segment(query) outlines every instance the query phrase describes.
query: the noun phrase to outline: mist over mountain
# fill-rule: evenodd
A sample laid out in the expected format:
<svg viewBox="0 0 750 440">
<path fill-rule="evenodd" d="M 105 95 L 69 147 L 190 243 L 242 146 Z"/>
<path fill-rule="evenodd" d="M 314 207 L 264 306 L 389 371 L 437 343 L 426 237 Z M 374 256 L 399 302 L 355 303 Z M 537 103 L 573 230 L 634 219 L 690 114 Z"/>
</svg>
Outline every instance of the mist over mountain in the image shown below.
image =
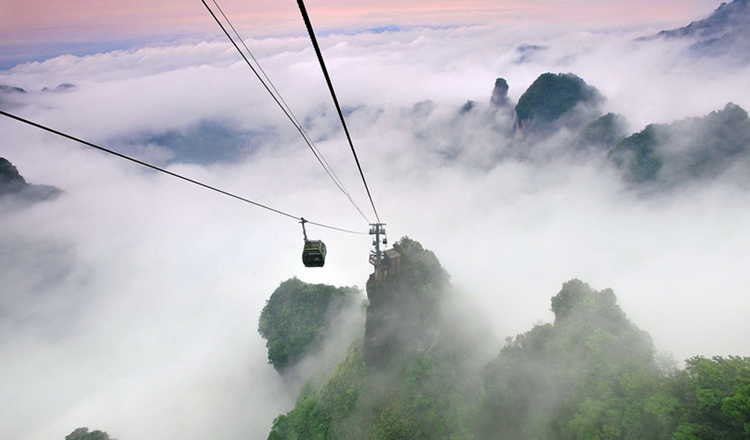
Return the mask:
<svg viewBox="0 0 750 440">
<path fill-rule="evenodd" d="M 671 30 L 660 31 L 657 36 L 670 39 L 685 38 L 696 41 L 691 45 L 691 50 L 694 54 L 702 56 L 715 56 L 728 55 L 743 63 L 750 61 L 749 51 L 750 47 L 750 10 L 748 6 L 748 0 L 734 0 L 729 3 L 723 3 L 706 19 L 695 21 L 684 27 Z"/>
<path fill-rule="evenodd" d="M 721 109 L 704 116 L 689 118 L 664 124 L 650 124 L 637 133 L 629 132 L 629 122 L 625 116 L 613 113 L 601 114 L 606 97 L 573 73 L 543 73 L 523 93 L 514 107 L 508 95 L 509 83 L 503 78 L 497 78 L 488 106 L 475 105 L 466 106 L 448 120 L 443 120 L 440 127 L 432 125 L 415 133 L 417 143 L 429 144 L 431 149 L 437 148 L 448 161 L 468 162 L 486 168 L 489 160 L 496 165 L 505 161 L 522 160 L 542 164 L 551 162 L 586 161 L 594 158 L 615 167 L 624 181 L 636 188 L 646 186 L 651 190 L 664 189 L 721 179 L 747 186 L 745 177 L 750 170 L 747 153 L 750 148 L 750 120 L 745 109 L 733 103 L 728 103 Z M 414 106 L 414 115 L 429 118 L 434 110 L 428 102 Z M 452 126 L 452 141 L 443 148 L 447 138 L 441 136 L 446 126 Z M 474 138 L 480 138 L 487 148 L 479 149 Z"/>
<path fill-rule="evenodd" d="M 189 126 L 155 132 L 147 132 L 134 136 L 130 136 L 115 140 L 123 150 L 131 154 L 148 154 L 156 162 L 163 165 L 178 163 L 209 165 L 234 163 L 246 159 L 263 146 L 278 140 L 278 135 L 273 128 L 265 127 L 255 130 L 246 130 L 229 121 L 223 120 L 199 120 Z"/>
<path fill-rule="evenodd" d="M 610 151 L 609 156 L 625 173 L 624 178 L 630 182 L 638 184 L 658 185 L 668 187 L 692 181 L 705 181 L 726 175 L 745 187 L 747 183 L 744 178 L 750 168 L 750 120 L 746 111 L 739 106 L 729 103 L 721 110 L 713 112 L 704 117 L 686 119 L 669 124 L 651 124 L 643 130 L 626 138 Z"/>
<path fill-rule="evenodd" d="M 390 263 L 388 275 L 372 274 L 367 283 L 367 320 L 336 369 L 320 384 L 311 383 L 304 387 L 293 410 L 275 420 L 268 439 L 324 438 L 330 439 L 359 438 L 395 439 L 400 438 L 460 438 L 472 428 L 466 424 L 466 410 L 474 403 L 480 387 L 479 368 L 486 354 L 482 349 L 487 342 L 481 323 L 467 326 L 465 308 L 455 306 L 460 300 L 450 285 L 448 275 L 435 255 L 417 242 L 405 237 L 392 246 L 397 253 Z"/>
<path fill-rule="evenodd" d="M 0 105 L 6 108 L 12 108 L 18 106 L 17 102 L 19 97 L 23 98 L 22 97 L 27 94 L 27 91 L 22 88 L 3 84 L 0 84 Z"/>
<path fill-rule="evenodd" d="M 508 339 L 496 358 L 487 363 L 479 324 L 452 316 L 461 313 L 451 306 L 458 300 L 447 275 L 435 255 L 415 241 L 404 237 L 393 246 L 396 253 L 387 274 L 372 274 L 366 286 L 369 300 L 364 334 L 360 330 L 333 373 L 305 384 L 293 410 L 276 418 L 268 439 L 475 439 L 570 439 L 591 438 L 660 439 L 701 438 L 705 435 L 742 439 L 750 435 L 750 412 L 750 357 L 708 358 L 697 356 L 690 359 L 685 370 L 677 370 L 672 362 L 658 356 L 650 336 L 631 322 L 622 310 L 612 289 L 597 291 L 576 278 L 563 284 L 561 291 L 550 299 L 555 322 L 538 325 L 527 332 Z M 286 324 L 292 328 L 307 321 L 306 311 L 289 310 Z"/>
</svg>

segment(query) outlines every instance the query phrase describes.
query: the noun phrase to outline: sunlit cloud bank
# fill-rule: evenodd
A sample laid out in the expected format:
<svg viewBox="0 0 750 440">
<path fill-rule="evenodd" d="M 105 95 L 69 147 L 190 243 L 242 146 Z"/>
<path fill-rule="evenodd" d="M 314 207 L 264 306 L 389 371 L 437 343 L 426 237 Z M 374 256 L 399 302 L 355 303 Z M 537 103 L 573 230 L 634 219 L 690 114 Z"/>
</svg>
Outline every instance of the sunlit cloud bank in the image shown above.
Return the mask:
<svg viewBox="0 0 750 440">
<path fill-rule="evenodd" d="M 580 278 L 598 289 L 612 287 L 628 317 L 653 336 L 657 349 L 672 352 L 679 361 L 694 354 L 749 355 L 750 278 L 748 258 L 750 207 L 745 186 L 720 178 L 653 196 L 631 190 L 605 155 L 566 155 L 572 135 L 560 132 L 521 158 L 507 152 L 524 146 L 513 139 L 513 114 L 493 111 L 489 102 L 496 77 L 506 78 L 512 102 L 543 72 L 573 72 L 607 97 L 602 110 L 623 114 L 633 134 L 648 125 L 709 114 L 731 101 L 749 110 L 748 66 L 725 66 L 722 58 L 694 58 L 683 41 L 635 41 L 660 29 L 608 33 L 574 32 L 542 37 L 533 28 L 498 29 L 482 26 L 325 36 L 321 43 L 375 202 L 392 240 L 407 234 L 435 252 L 469 301 L 480 305 L 498 338 L 513 335 L 552 318 L 548 301 L 569 278 Z M 256 330 L 259 312 L 278 283 L 295 275 L 307 282 L 364 286 L 371 268 L 366 260 L 371 238 L 312 227 L 307 232 L 326 241 L 330 252 L 325 270 L 304 270 L 300 260 L 302 230 L 294 220 L 242 203 L 4 119 L 2 153 L 29 182 L 57 186 L 65 192 L 58 199 L 0 214 L 1 260 L 0 430 L 6 438 L 62 438 L 80 425 L 105 430 L 121 440 L 158 436 L 169 438 L 265 438 L 275 416 L 292 407 L 297 390 L 284 384 L 266 361 L 265 347 Z M 367 224 L 332 184 L 292 126 L 227 42 L 212 41 L 105 53 L 83 57 L 65 56 L 0 72 L 0 83 L 26 91 L 0 95 L 3 108 L 79 137 L 126 152 L 236 194 L 310 220 L 366 232 Z M 366 196 L 308 41 L 302 38 L 270 38 L 247 41 L 263 66 L 362 209 L 371 217 Z M 223 160 L 210 160 L 218 144 Z"/>
</svg>

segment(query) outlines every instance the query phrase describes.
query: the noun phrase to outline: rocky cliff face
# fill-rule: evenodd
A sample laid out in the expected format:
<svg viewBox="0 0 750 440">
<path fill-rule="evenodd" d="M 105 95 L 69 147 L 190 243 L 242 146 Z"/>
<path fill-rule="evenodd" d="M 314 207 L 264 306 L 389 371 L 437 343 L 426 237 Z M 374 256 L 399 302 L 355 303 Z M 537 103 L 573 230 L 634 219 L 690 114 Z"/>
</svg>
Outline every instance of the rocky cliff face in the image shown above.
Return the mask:
<svg viewBox="0 0 750 440">
<path fill-rule="evenodd" d="M 495 108 L 502 108 L 507 107 L 511 105 L 510 99 L 508 95 L 509 90 L 509 86 L 507 82 L 504 78 L 497 78 L 494 86 L 491 98 L 491 105 Z"/>
<path fill-rule="evenodd" d="M 448 287 L 448 275 L 432 252 L 424 249 L 418 242 L 405 238 L 395 244 L 393 248 L 402 254 L 399 274 L 377 282 L 372 276 L 367 285 L 367 292 L 369 303 L 367 310 L 366 330 L 363 351 L 364 358 L 368 365 L 376 367 L 385 367 L 397 364 L 416 353 L 425 353 L 436 344 L 440 334 L 440 301 Z"/>
</svg>

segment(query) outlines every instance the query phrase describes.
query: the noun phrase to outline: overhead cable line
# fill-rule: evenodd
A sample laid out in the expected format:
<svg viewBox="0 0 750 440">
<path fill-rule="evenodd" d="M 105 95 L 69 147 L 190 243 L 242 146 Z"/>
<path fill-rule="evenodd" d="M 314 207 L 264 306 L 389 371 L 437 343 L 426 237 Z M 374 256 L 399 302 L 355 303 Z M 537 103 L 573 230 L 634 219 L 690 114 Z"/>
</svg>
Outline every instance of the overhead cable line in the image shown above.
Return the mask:
<svg viewBox="0 0 750 440">
<path fill-rule="evenodd" d="M 201 0 L 204 5 L 216 22 L 256 76 L 260 81 L 301 135 L 311 150 L 318 161 L 335 184 L 349 200 L 362 217 L 369 223 L 369 220 L 359 207 L 331 167 L 317 148 L 307 132 L 292 111 L 261 66 L 237 31 L 216 0 L 212 0 L 214 4 L 235 35 L 247 52 L 257 66 L 257 70 L 243 52 L 214 12 L 208 5 L 205 0 Z"/>
<path fill-rule="evenodd" d="M 303 0 L 297 0 L 298 5 L 302 15 L 318 59 L 334 102 L 344 130 L 365 188 L 369 199 L 379 225 L 381 223 L 367 183 L 355 150 L 340 106 L 338 101 L 320 49 L 310 20 L 306 9 Z"/>
<path fill-rule="evenodd" d="M 283 211 L 250 200 L 190 178 L 181 175 L 117 152 L 51 128 L 10 113 L 0 110 L 0 114 L 7 117 L 59 136 L 82 144 L 151 169 L 208 189 L 233 198 L 299 221 L 303 219 Z M 321 227 L 348 233 L 366 235 L 366 233 L 349 230 L 331 226 L 311 221 L 306 220 L 304 222 Z"/>
</svg>

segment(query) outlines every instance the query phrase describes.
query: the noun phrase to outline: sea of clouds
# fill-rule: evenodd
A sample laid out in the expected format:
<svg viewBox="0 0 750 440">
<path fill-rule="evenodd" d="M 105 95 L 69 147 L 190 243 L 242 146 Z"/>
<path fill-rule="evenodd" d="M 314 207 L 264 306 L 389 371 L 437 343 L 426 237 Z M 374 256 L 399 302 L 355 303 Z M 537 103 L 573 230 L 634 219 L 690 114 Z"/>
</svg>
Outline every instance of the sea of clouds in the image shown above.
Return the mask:
<svg viewBox="0 0 750 440">
<path fill-rule="evenodd" d="M 659 29 L 548 32 L 522 27 L 469 26 L 325 35 L 321 44 L 378 212 L 392 241 L 407 234 L 435 252 L 469 303 L 480 307 L 498 339 L 514 335 L 553 318 L 548 303 L 567 279 L 579 278 L 598 289 L 612 287 L 629 318 L 653 337 L 656 347 L 681 361 L 693 355 L 749 355 L 750 267 L 750 198 L 743 184 L 717 179 L 659 194 L 633 192 L 603 155 L 568 157 L 571 137 L 562 132 L 522 158 L 504 153 L 512 146 L 513 113 L 492 111 L 489 101 L 496 77 L 508 80 L 512 102 L 543 72 L 574 72 L 608 98 L 602 109 L 626 116 L 631 134 L 651 123 L 666 123 L 719 110 L 729 101 L 750 110 L 749 66 L 690 54 L 688 41 L 636 40 Z M 371 269 L 367 260 L 371 238 L 308 225 L 308 235 L 325 240 L 330 253 L 324 269 L 305 269 L 301 263 L 302 230 L 294 220 L 164 175 L 8 119 L 1 119 L 1 155 L 12 162 L 29 183 L 57 186 L 63 195 L 23 209 L 0 209 L 0 433 L 4 438 L 60 439 L 81 425 L 104 430 L 120 440 L 158 437 L 192 439 L 265 439 L 275 416 L 292 408 L 298 388 L 284 383 L 267 362 L 264 342 L 256 332 L 260 310 L 279 283 L 295 275 L 306 282 L 364 286 Z M 0 84 L 26 90 L 1 95 L 2 109 L 310 221 L 367 233 L 367 222 L 331 182 L 297 132 L 228 42 L 212 40 L 197 43 L 161 45 L 77 57 L 68 55 L 0 71 Z M 370 221 L 376 221 L 308 40 L 300 37 L 248 40 L 251 50 Z M 475 104 L 469 113 L 460 111 L 469 100 Z"/>
</svg>

